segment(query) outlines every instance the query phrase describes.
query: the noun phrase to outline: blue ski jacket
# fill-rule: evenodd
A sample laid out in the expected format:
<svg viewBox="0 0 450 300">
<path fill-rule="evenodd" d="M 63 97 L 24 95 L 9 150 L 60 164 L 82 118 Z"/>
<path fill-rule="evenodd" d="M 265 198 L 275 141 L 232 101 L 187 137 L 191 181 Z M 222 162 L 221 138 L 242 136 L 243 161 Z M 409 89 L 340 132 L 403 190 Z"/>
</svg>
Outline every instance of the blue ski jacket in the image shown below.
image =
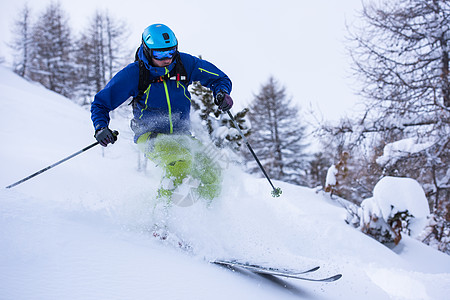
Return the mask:
<svg viewBox="0 0 450 300">
<path fill-rule="evenodd" d="M 150 84 L 141 99 L 134 99 L 133 112 L 133 118 L 131 122 L 131 127 L 135 134 L 135 143 L 141 134 L 149 132 L 172 134 L 190 134 L 190 116 L 191 96 L 187 87 L 194 81 L 199 81 L 203 86 L 207 87 L 213 91 L 214 96 L 220 91 L 231 92 L 232 84 L 227 75 L 211 63 L 185 53 L 181 53 L 178 57 L 182 62 L 187 74 L 187 83 L 175 80 L 164 80 Z M 130 98 L 138 96 L 139 70 L 139 61 L 130 64 L 116 74 L 101 91 L 97 93 L 91 106 L 91 118 L 96 130 L 108 126 L 110 120 L 109 113 Z M 150 78 L 158 78 L 167 74 L 175 67 L 176 61 L 166 67 L 153 67 L 145 56 L 141 45 L 137 54 L 150 72 Z"/>
</svg>

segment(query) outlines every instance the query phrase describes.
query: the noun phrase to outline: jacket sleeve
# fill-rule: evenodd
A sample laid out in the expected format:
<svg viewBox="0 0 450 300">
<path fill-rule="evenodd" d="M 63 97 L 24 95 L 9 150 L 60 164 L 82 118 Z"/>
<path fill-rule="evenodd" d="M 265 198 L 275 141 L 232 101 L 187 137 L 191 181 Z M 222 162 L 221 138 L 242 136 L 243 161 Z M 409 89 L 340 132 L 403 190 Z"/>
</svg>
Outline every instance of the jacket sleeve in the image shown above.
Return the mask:
<svg viewBox="0 0 450 300">
<path fill-rule="evenodd" d="M 189 75 L 190 82 L 195 81 L 199 81 L 203 86 L 207 87 L 213 91 L 214 97 L 219 91 L 223 90 L 229 94 L 231 93 L 232 83 L 228 76 L 222 71 L 213 64 L 205 60 L 200 59 L 189 54 L 181 53 L 181 57 L 186 70 Z"/>
<path fill-rule="evenodd" d="M 108 126 L 110 119 L 109 112 L 115 109 L 123 103 L 130 97 L 136 96 L 138 92 L 139 70 L 137 63 L 132 63 L 117 73 L 108 83 L 104 88 L 95 95 L 94 100 L 91 105 L 91 119 L 96 130 Z"/>
</svg>

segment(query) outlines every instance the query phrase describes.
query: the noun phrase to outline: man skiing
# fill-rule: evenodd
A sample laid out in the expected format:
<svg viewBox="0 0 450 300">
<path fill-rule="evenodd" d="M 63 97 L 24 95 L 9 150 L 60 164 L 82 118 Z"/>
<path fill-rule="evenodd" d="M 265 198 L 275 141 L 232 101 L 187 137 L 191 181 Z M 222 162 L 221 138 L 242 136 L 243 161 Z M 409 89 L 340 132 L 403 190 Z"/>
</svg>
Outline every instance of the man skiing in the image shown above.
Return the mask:
<svg viewBox="0 0 450 300">
<path fill-rule="evenodd" d="M 231 81 L 226 74 L 211 63 L 188 54 L 178 52 L 178 42 L 172 30 L 164 24 L 153 24 L 146 28 L 142 35 L 142 43 L 136 54 L 136 60 L 117 73 L 102 90 L 97 93 L 91 106 L 91 117 L 95 130 L 95 137 L 100 144 L 106 147 L 109 143 L 113 144 L 117 138 L 115 133 L 108 127 L 110 119 L 109 112 L 117 108 L 129 98 L 133 96 L 133 117 L 131 127 L 135 135 L 134 140 L 146 156 L 164 169 L 164 176 L 158 194 L 170 201 L 173 193 L 184 181 L 195 182 L 197 195 L 209 201 L 220 194 L 221 170 L 203 151 L 201 143 L 192 137 L 190 131 L 190 115 L 191 97 L 187 87 L 194 81 L 199 81 L 202 85 L 211 89 L 215 98 L 215 102 L 222 111 L 227 111 L 233 106 L 233 100 L 229 95 L 231 91 Z"/>
</svg>

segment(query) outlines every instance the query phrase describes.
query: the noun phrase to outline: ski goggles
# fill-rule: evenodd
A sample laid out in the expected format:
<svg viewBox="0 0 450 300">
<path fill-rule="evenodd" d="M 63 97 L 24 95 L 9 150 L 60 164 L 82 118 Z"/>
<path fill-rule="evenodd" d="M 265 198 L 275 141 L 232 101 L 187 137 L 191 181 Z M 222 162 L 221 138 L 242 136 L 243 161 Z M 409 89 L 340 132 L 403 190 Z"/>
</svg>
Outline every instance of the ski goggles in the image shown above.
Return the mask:
<svg viewBox="0 0 450 300">
<path fill-rule="evenodd" d="M 153 49 L 152 52 L 152 57 L 157 60 L 172 59 L 175 55 L 177 51 L 177 48 L 175 47 L 171 47 L 173 48 L 165 49 Z"/>
</svg>

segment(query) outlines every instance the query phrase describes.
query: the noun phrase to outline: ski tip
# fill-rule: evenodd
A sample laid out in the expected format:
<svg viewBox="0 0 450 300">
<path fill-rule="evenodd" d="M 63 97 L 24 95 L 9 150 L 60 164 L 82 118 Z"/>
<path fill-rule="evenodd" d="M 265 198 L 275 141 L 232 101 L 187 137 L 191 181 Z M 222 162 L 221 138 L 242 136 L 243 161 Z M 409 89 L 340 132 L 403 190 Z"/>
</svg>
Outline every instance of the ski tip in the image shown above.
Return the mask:
<svg viewBox="0 0 450 300">
<path fill-rule="evenodd" d="M 342 276 L 342 274 L 338 274 L 336 275 L 335 275 L 324 280 L 323 281 L 327 282 L 331 282 L 339 280 Z"/>
<path fill-rule="evenodd" d="M 313 268 L 303 272 L 299 273 L 300 274 L 308 273 L 317 271 L 320 267 L 321 266 L 317 266 Z"/>
</svg>

